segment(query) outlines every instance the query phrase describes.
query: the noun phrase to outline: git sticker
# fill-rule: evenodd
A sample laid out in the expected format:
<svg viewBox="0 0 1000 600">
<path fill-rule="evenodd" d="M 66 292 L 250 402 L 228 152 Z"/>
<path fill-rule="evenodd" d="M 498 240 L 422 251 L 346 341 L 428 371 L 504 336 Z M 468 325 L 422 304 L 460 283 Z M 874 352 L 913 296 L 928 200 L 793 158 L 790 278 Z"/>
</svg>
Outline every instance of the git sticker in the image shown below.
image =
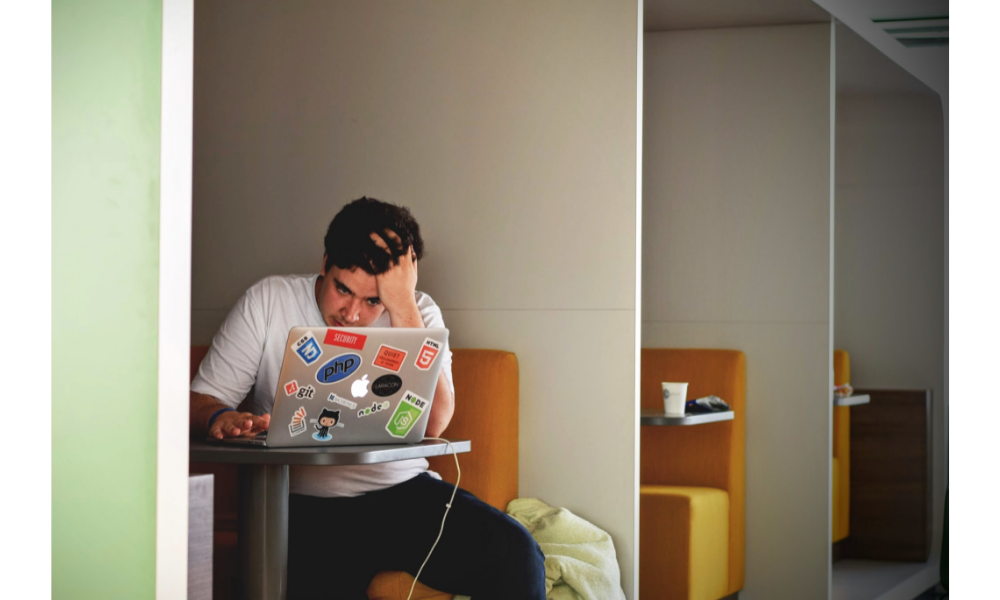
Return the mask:
<svg viewBox="0 0 1000 600">
<path fill-rule="evenodd" d="M 293 415 L 289 427 L 289 432 L 292 437 L 296 436 L 306 431 L 307 427 L 306 420 L 306 410 L 304 407 L 300 407 Z"/>
<path fill-rule="evenodd" d="M 390 401 L 385 401 L 381 403 L 375 402 L 369 407 L 358 411 L 358 417 L 365 417 L 378 412 L 388 410 L 390 406 Z"/>
<path fill-rule="evenodd" d="M 406 437 L 428 406 L 428 401 L 407 390 L 386 426 L 387 432 L 394 437 L 398 438 L 402 438 Z"/>
<path fill-rule="evenodd" d="M 354 402 L 338 396 L 334 393 L 330 393 L 327 400 L 334 403 L 339 404 L 353 410 L 353 409 L 357 408 L 357 404 Z"/>
<path fill-rule="evenodd" d="M 298 387 L 296 392 L 295 397 L 299 399 L 312 399 L 315 393 L 315 389 L 312 385 L 308 385 L 304 387 Z"/>
<path fill-rule="evenodd" d="M 441 345 L 436 341 L 426 337 L 421 348 L 418 353 L 415 361 L 415 365 L 418 369 L 426 371 L 432 366 L 441 349 Z"/>
<path fill-rule="evenodd" d="M 322 350 L 319 344 L 311 332 L 308 332 L 292 344 L 296 355 L 308 366 L 316 362 L 322 355 Z"/>
<path fill-rule="evenodd" d="M 407 354 L 406 351 L 383 344 L 381 345 L 372 365 L 395 372 L 399 371 Z"/>
<path fill-rule="evenodd" d="M 324 344 L 343 347 L 358 350 L 362 350 L 368 337 L 364 335 L 343 332 L 335 329 L 328 329 L 324 339 Z"/>
<path fill-rule="evenodd" d="M 287 396 L 291 396 L 297 392 L 299 388 L 297 381 L 293 380 L 286 384 L 285 383 L 284 389 Z"/>
</svg>

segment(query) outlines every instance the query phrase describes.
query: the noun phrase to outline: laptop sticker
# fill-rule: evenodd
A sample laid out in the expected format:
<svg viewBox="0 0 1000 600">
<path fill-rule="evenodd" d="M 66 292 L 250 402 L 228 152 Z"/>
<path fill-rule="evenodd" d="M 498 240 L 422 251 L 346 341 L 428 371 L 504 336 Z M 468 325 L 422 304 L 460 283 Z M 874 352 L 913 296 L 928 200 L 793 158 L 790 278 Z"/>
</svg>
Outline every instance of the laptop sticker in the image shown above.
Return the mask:
<svg viewBox="0 0 1000 600">
<path fill-rule="evenodd" d="M 340 410 L 334 410 L 323 408 L 318 418 L 310 421 L 314 423 L 315 433 L 311 436 L 318 441 L 328 441 L 333 438 L 329 430 L 335 427 L 344 427 L 340 422 Z"/>
<path fill-rule="evenodd" d="M 346 407 L 352 410 L 358 408 L 356 403 L 341 397 L 340 397 L 333 393 L 331 393 L 327 399 L 330 402 L 336 403 Z"/>
<path fill-rule="evenodd" d="M 322 350 L 319 344 L 311 332 L 308 332 L 296 341 L 292 345 L 297 356 L 308 366 L 316 362 L 322 355 Z"/>
<path fill-rule="evenodd" d="M 404 395 L 386 426 L 387 432 L 394 437 L 403 438 L 407 436 L 428 406 L 428 401 L 407 390 Z"/>
<path fill-rule="evenodd" d="M 362 350 L 364 347 L 368 336 L 364 335 L 344 332 L 333 329 L 328 329 L 324 339 L 324 344 L 334 346 L 338 346 L 358 350 Z"/>
<path fill-rule="evenodd" d="M 284 389 L 287 396 L 291 396 L 297 392 L 299 388 L 298 384 L 296 380 L 292 380 L 292 381 L 284 385 Z"/>
<path fill-rule="evenodd" d="M 383 344 L 382 344 L 379 349 L 377 354 L 372 365 L 395 372 L 399 371 L 407 354 L 406 351 Z"/>
<path fill-rule="evenodd" d="M 300 407 L 293 415 L 289 427 L 289 432 L 292 437 L 294 437 L 306 431 L 307 427 L 306 420 L 306 411 L 304 407 Z"/>
<path fill-rule="evenodd" d="M 369 407 L 358 411 L 358 417 L 365 417 L 375 413 L 388 410 L 390 406 L 390 401 L 385 401 L 381 403 L 375 402 Z"/>
<path fill-rule="evenodd" d="M 426 337 L 421 348 L 418 353 L 415 361 L 415 365 L 418 369 L 426 371 L 432 366 L 441 349 L 441 344 L 434 340 Z"/>
<path fill-rule="evenodd" d="M 295 395 L 296 398 L 301 399 L 313 399 L 315 393 L 315 389 L 312 385 L 308 385 L 303 387 L 299 387 Z"/>
<path fill-rule="evenodd" d="M 316 378 L 319 383 L 326 384 L 331 384 L 342 380 L 348 377 L 356 371 L 361 365 L 361 356 L 354 353 L 346 353 L 333 358 L 319 368 L 316 374 Z"/>
<path fill-rule="evenodd" d="M 391 396 L 400 390 L 402 386 L 402 381 L 400 377 L 391 374 L 387 374 L 380 377 L 372 383 L 371 390 L 376 396 L 383 397 Z"/>
<path fill-rule="evenodd" d="M 351 387 L 351 393 L 353 398 L 362 398 L 367 395 L 369 391 L 368 387 L 370 383 L 368 380 L 368 376 L 366 373 L 362 378 L 362 379 L 354 381 Z"/>
</svg>

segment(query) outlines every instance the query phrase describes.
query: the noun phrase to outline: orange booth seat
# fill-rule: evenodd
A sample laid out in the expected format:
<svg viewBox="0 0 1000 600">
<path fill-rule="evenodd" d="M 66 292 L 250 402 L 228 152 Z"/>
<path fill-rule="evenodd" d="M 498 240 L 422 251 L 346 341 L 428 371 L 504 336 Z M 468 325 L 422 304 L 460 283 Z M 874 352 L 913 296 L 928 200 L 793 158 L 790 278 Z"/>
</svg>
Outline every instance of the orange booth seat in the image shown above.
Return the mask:
<svg viewBox="0 0 1000 600">
<path fill-rule="evenodd" d="M 832 508 L 832 542 L 836 543 L 848 537 L 849 531 L 850 499 L 850 406 L 833 406 Z M 844 385 L 850 382 L 850 355 L 844 350 L 833 350 L 834 386 Z"/>
<path fill-rule="evenodd" d="M 449 439 L 472 439 L 472 452 L 458 455 L 463 474 L 460 486 L 501 511 L 518 495 L 518 435 L 519 387 L 517 359 L 513 353 L 498 350 L 454 349 L 452 366 L 456 403 L 454 416 L 443 436 Z M 192 472 L 216 472 L 216 514 L 225 517 L 220 522 L 228 529 L 223 536 L 216 533 L 216 556 L 232 556 L 232 560 L 216 565 L 215 574 L 216 580 L 216 600 L 235 597 L 235 526 L 226 527 L 225 522 L 233 520 L 237 509 L 235 465 L 208 465 L 192 463 Z M 367 590 L 370 600 L 406 600 L 413 579 L 409 574 L 402 572 L 382 572 L 374 578 Z M 429 458 L 431 470 L 436 471 L 444 480 L 455 483 L 456 473 L 453 455 Z M 451 600 L 453 595 L 437 591 L 418 583 L 412 600 Z M 192 379 L 208 350 L 208 346 L 194 346 L 191 353 L 191 375 Z M 330 598 L 337 597 L 333 590 Z"/>
<path fill-rule="evenodd" d="M 744 353 L 732 350 L 643 348 L 641 359 L 641 408 L 663 409 L 661 381 L 689 382 L 688 399 L 714 394 L 726 401 L 735 412 L 734 420 L 693 426 L 642 426 L 641 431 L 640 496 L 640 597 L 667 600 L 716 600 L 733 596 L 743 587 L 745 556 L 745 443 L 746 367 Z"/>
</svg>

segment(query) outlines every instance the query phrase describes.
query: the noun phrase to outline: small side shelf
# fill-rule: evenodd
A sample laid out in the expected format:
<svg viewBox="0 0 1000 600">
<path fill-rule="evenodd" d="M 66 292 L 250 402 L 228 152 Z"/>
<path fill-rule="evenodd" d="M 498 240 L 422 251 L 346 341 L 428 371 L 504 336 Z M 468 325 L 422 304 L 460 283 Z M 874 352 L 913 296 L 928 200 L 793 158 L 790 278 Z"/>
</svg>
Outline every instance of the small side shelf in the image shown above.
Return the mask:
<svg viewBox="0 0 1000 600">
<path fill-rule="evenodd" d="M 682 417 L 668 416 L 661 410 L 653 409 L 643 409 L 641 412 L 640 424 L 644 426 L 688 426 L 705 424 L 715 422 L 734 420 L 734 411 L 729 411 L 700 414 L 688 414 Z"/>
<path fill-rule="evenodd" d="M 858 405 L 869 404 L 871 400 L 869 395 L 852 395 L 852 396 L 840 398 L 835 398 L 834 403 L 835 406 L 854 406 Z"/>
</svg>

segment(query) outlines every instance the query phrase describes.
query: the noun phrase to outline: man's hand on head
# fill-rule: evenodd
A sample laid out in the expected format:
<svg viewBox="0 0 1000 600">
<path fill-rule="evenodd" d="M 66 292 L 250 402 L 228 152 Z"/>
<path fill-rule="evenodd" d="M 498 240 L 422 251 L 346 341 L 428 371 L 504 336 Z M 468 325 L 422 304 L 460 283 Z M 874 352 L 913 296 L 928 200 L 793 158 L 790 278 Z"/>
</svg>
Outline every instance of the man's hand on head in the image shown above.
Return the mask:
<svg viewBox="0 0 1000 600">
<path fill-rule="evenodd" d="M 208 436 L 217 439 L 222 439 L 226 437 L 250 437 L 268 429 L 270 420 L 270 414 L 259 416 L 246 412 L 229 411 L 219 414 L 216 418 L 208 432 Z"/>
<path fill-rule="evenodd" d="M 418 262 L 412 246 L 403 249 L 401 240 L 397 234 L 390 230 L 385 230 L 383 235 L 374 232 L 370 234 L 371 239 L 390 256 L 390 267 L 386 272 L 375 276 L 380 300 L 389 314 L 393 327 L 423 327 L 423 322 L 416 304 L 415 292 L 418 275 Z M 390 250 L 390 242 L 396 249 L 395 253 Z"/>
</svg>

